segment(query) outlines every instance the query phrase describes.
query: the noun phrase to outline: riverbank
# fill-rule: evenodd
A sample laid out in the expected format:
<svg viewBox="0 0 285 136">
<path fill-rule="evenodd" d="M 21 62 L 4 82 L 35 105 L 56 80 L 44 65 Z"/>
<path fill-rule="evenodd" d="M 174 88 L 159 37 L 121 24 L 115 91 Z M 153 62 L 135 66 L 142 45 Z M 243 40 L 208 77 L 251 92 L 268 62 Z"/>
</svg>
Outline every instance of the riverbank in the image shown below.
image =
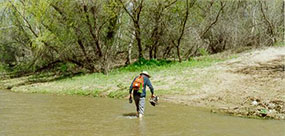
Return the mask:
<svg viewBox="0 0 285 136">
<path fill-rule="evenodd" d="M 197 72 L 206 73 L 213 73 L 210 78 L 206 78 L 207 80 L 203 86 L 201 87 L 199 91 L 194 90 L 195 94 L 187 93 L 185 95 L 167 96 L 168 101 L 183 103 L 191 105 L 206 107 L 210 107 L 213 112 L 222 112 L 238 116 L 254 118 L 258 118 L 285 119 L 285 52 L 285 47 L 280 47 L 278 48 L 268 48 L 239 54 L 239 57 L 222 62 L 203 69 L 197 69 Z"/>
<path fill-rule="evenodd" d="M 124 98 L 128 95 L 128 87 L 133 78 L 143 69 L 148 71 L 152 76 L 151 80 L 156 92 L 162 100 L 177 103 L 182 103 L 187 105 L 210 108 L 214 112 L 223 112 L 239 116 L 281 119 L 285 119 L 285 83 L 284 71 L 285 57 L 285 46 L 281 47 L 275 47 L 235 54 L 231 52 L 226 52 L 219 54 L 209 56 L 197 57 L 181 63 L 172 63 L 161 66 L 144 66 L 137 69 L 132 69 L 129 67 L 117 69 L 105 75 L 99 73 L 70 77 L 58 80 L 52 80 L 58 78 L 46 75 L 34 76 L 29 76 L 2 80 L 0 83 L 1 86 L 15 92 L 36 93 L 47 93 L 67 95 L 81 95 L 99 97 Z"/>
</svg>

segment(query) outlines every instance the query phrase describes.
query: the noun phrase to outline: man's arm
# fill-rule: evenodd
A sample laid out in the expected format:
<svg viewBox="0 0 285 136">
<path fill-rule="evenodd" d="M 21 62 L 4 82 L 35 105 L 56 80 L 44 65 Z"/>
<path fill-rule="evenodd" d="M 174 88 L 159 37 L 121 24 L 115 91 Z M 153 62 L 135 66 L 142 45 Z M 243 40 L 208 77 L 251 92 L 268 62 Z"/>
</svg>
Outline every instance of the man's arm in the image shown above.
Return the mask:
<svg viewBox="0 0 285 136">
<path fill-rule="evenodd" d="M 154 95 L 154 89 L 152 85 L 150 80 L 148 78 L 148 82 L 147 80 L 146 84 L 149 88 L 152 96 L 153 98 Z"/>
<path fill-rule="evenodd" d="M 130 86 L 129 91 L 130 96 L 132 93 L 133 87 L 133 83 L 137 77 L 135 77 Z"/>
</svg>

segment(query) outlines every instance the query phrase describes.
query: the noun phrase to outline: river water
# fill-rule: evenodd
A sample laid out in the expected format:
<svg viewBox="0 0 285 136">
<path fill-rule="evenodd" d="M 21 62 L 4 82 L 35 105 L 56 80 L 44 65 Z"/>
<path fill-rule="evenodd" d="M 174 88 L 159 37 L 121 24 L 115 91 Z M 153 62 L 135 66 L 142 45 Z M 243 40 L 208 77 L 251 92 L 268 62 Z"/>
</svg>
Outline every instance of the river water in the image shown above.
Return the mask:
<svg viewBox="0 0 285 136">
<path fill-rule="evenodd" d="M 104 98 L 97 98 L 77 96 L 58 96 L 42 94 L 32 94 L 14 93 L 6 91 L 0 91 L 0 136 L 68 136 L 119 135 L 128 135 L 132 136 L 145 135 L 161 135 L 212 136 L 285 136 L 285 121 L 249 119 L 210 113 L 209 111 L 176 104 L 163 103 L 155 107 L 153 107 L 147 102 L 145 115 L 143 119 L 138 119 L 133 115 L 135 108 L 134 104 L 129 104 L 127 100 L 120 100 Z"/>
</svg>

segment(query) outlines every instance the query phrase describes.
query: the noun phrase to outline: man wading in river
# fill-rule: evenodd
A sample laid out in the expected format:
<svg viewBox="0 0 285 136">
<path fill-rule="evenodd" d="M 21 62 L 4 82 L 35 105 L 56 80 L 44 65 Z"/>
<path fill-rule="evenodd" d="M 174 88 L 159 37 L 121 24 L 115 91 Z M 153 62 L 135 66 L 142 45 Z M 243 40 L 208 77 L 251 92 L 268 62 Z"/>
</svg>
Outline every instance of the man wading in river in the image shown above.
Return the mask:
<svg viewBox="0 0 285 136">
<path fill-rule="evenodd" d="M 154 94 L 154 90 L 152 85 L 149 79 L 150 77 L 150 76 L 147 71 L 143 71 L 139 76 L 135 77 L 135 78 L 131 84 L 129 92 L 130 96 L 129 95 L 130 104 L 132 101 L 132 90 L 134 90 L 133 93 L 133 95 L 136 107 L 137 113 L 137 115 L 140 119 L 144 114 L 145 99 L 146 95 L 146 87 L 147 85 L 150 89 L 151 94 L 151 98 L 155 97 Z"/>
</svg>

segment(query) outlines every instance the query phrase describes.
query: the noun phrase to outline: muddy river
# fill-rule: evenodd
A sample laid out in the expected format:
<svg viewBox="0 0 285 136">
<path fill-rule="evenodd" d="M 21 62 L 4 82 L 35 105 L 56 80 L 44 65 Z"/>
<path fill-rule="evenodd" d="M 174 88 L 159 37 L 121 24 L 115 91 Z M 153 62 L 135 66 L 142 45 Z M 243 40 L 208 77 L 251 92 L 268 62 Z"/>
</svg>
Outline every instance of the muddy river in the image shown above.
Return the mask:
<svg viewBox="0 0 285 136">
<path fill-rule="evenodd" d="M 101 135 L 129 135 L 133 136 L 144 135 L 170 135 L 213 136 L 285 136 L 285 121 L 248 119 L 217 114 L 210 113 L 209 111 L 176 104 L 162 103 L 159 106 L 153 107 L 147 102 L 145 117 L 140 120 L 133 116 L 135 108 L 133 104 L 129 104 L 127 100 L 119 100 L 104 98 L 98 98 L 75 96 L 58 96 L 42 94 L 30 94 L 14 93 L 6 91 L 0 91 L 0 136 L 62 136 L 66 135 L 71 136 L 77 136 L 82 135 L 86 136 Z"/>
</svg>

